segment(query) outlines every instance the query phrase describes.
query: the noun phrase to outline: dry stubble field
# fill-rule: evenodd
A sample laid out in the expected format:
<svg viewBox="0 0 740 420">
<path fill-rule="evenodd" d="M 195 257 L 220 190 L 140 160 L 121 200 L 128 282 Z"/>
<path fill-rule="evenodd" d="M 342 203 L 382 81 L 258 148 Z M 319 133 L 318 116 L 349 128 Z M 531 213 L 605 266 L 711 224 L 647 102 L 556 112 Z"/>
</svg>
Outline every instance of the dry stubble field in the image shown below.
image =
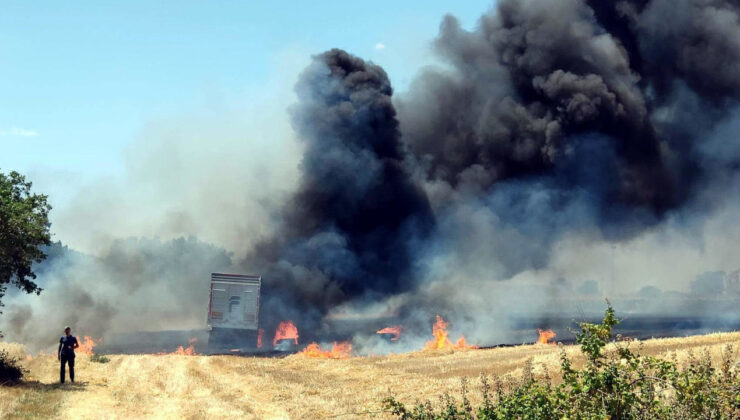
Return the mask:
<svg viewBox="0 0 740 420">
<path fill-rule="evenodd" d="M 532 357 L 536 372 L 542 374 L 544 365 L 557 380 L 558 348 L 550 345 L 524 345 L 516 347 L 483 350 L 429 351 L 380 357 L 360 357 L 341 360 L 313 359 L 298 355 L 281 358 L 266 358 L 225 356 L 137 355 L 111 355 L 109 364 L 94 363 L 86 356 L 77 357 L 77 384 L 58 385 L 58 364 L 55 356 L 42 356 L 22 362 L 30 372 L 27 384 L 0 388 L 0 418 L 17 419 L 50 418 L 100 419 L 161 418 L 240 418 L 295 419 L 387 417 L 382 413 L 371 415 L 350 414 L 365 411 L 379 411 L 381 400 L 391 392 L 400 400 L 411 403 L 421 396 L 435 401 L 445 392 L 459 394 L 461 377 L 469 377 L 473 391 L 472 401 L 476 401 L 477 378 L 481 373 L 518 376 L 526 360 Z M 676 353 L 679 361 L 688 357 L 690 350 L 698 354 L 706 350 L 718 361 L 722 348 L 732 343 L 736 362 L 740 345 L 740 332 L 678 338 L 647 340 L 642 342 L 642 353 L 656 355 Z M 0 348 L 4 347 L 22 357 L 22 346 L 0 343 Z M 579 352 L 576 346 L 565 346 L 566 351 L 577 360 Z"/>
</svg>

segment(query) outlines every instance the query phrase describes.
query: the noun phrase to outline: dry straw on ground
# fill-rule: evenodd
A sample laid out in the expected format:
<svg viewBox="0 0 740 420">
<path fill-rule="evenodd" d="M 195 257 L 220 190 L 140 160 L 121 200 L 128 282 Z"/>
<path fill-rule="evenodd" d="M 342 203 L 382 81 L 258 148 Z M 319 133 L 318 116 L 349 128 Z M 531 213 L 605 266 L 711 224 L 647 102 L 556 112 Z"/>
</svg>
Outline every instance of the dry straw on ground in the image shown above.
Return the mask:
<svg viewBox="0 0 740 420">
<path fill-rule="evenodd" d="M 18 359 L 19 360 L 25 358 L 25 346 L 21 344 L 15 343 L 10 343 L 0 342 L 0 351 L 4 351 L 8 354 L 10 358 Z"/>
<path fill-rule="evenodd" d="M 113 355 L 109 363 L 92 363 L 86 355 L 77 357 L 78 384 L 58 385 L 58 365 L 55 356 L 41 356 L 22 362 L 30 371 L 28 384 L 12 387 L 0 387 L 0 418 L 105 418 L 118 419 L 141 418 L 231 418 L 316 419 L 346 414 L 337 418 L 370 418 L 351 413 L 379 410 L 381 400 L 392 391 L 400 401 L 412 403 L 419 398 L 428 398 L 434 401 L 445 392 L 458 394 L 462 377 L 470 377 L 473 388 L 480 373 L 519 376 L 527 359 L 533 358 L 536 373 L 542 374 L 546 365 L 551 375 L 558 371 L 558 349 L 553 345 L 526 345 L 488 350 L 428 351 L 382 357 L 368 357 L 339 360 L 311 359 L 298 355 L 282 358 L 250 358 L 229 356 Z M 729 343 L 740 349 L 740 332 L 680 338 L 648 340 L 639 345 L 641 353 L 677 357 L 679 361 L 687 359 L 690 350 L 698 354 L 706 350 L 718 361 L 722 350 Z M 579 353 L 576 346 L 567 346 L 566 350 L 577 362 Z M 22 356 L 22 347 L 0 343 Z M 385 418 L 381 412 L 374 418 Z M 733 356 L 737 362 L 738 350 Z"/>
</svg>

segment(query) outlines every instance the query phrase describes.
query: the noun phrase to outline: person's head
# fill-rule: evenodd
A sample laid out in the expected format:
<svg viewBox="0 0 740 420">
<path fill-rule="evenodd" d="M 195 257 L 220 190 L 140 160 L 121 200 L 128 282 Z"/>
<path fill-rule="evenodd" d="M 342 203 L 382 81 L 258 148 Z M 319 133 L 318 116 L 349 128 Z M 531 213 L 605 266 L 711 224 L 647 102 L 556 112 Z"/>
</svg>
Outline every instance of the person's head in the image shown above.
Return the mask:
<svg viewBox="0 0 740 420">
<path fill-rule="evenodd" d="M 72 335 L 71 334 L 71 328 L 68 326 L 67 325 L 64 329 L 64 332 L 66 336 Z"/>
</svg>

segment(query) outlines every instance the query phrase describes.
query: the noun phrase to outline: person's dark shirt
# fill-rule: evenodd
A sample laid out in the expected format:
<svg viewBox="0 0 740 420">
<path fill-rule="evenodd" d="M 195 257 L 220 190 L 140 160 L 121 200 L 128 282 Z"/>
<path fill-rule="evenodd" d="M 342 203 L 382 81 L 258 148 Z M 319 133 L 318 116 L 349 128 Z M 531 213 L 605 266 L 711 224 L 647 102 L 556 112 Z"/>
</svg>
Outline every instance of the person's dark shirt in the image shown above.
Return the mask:
<svg viewBox="0 0 740 420">
<path fill-rule="evenodd" d="M 60 354 L 64 356 L 75 356 L 74 350 L 74 346 L 77 342 L 77 338 L 71 335 L 69 336 L 64 335 L 60 339 L 60 343 L 62 346 L 61 352 Z"/>
</svg>

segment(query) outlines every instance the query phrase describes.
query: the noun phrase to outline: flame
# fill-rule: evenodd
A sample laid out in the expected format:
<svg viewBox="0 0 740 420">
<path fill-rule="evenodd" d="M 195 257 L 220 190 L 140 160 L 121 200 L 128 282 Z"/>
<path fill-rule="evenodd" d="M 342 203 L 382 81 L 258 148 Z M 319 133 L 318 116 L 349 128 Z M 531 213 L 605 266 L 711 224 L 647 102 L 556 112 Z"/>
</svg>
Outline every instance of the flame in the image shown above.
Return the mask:
<svg viewBox="0 0 740 420">
<path fill-rule="evenodd" d="M 539 336 L 537 341 L 536 344 L 549 344 L 553 345 L 556 344 L 549 341 L 554 338 L 556 335 L 552 330 L 544 330 L 538 329 L 538 332 Z"/>
<path fill-rule="evenodd" d="M 257 347 L 260 348 L 262 347 L 262 341 L 264 333 L 264 330 L 260 328 L 261 329 L 258 329 L 257 343 Z"/>
<path fill-rule="evenodd" d="M 170 353 L 158 353 L 158 355 L 163 355 L 167 354 L 191 356 L 198 355 L 194 347 L 197 340 L 196 338 L 192 338 L 188 340 L 188 347 L 180 346 L 174 352 Z"/>
<path fill-rule="evenodd" d="M 299 335 L 296 327 L 291 320 L 287 320 L 289 321 L 284 321 L 279 324 L 275 332 L 273 343 L 274 347 L 281 340 L 292 339 L 297 346 L 298 340 Z"/>
<path fill-rule="evenodd" d="M 377 331 L 376 333 L 379 334 L 391 334 L 395 335 L 391 338 L 391 341 L 395 341 L 399 339 L 403 328 L 400 326 L 390 326 L 392 327 L 387 327 Z"/>
<path fill-rule="evenodd" d="M 472 345 L 468 345 L 464 336 L 460 337 L 457 342 L 453 344 L 448 338 L 447 323 L 441 316 L 437 315 L 436 317 L 436 321 L 433 326 L 433 333 L 434 339 L 431 341 L 427 341 L 425 348 L 429 350 L 444 349 L 471 349 L 478 348 L 478 346 Z"/>
<path fill-rule="evenodd" d="M 461 335 L 461 336 L 455 344 L 455 348 L 476 348 L 479 346 L 469 345 L 468 346 L 466 339 L 464 335 Z"/>
<path fill-rule="evenodd" d="M 93 350 L 93 348 L 101 342 L 100 338 L 97 341 L 88 336 L 84 336 L 83 341 L 79 342 L 79 346 L 76 350 L 77 353 L 82 354 L 89 356 L 95 355 Z"/>
<path fill-rule="evenodd" d="M 438 314 L 436 317 L 436 321 L 433 326 L 433 331 L 434 341 L 427 341 L 425 348 L 430 349 L 440 349 L 452 346 L 452 344 L 447 337 L 448 334 L 447 329 L 447 323 Z"/>
<path fill-rule="evenodd" d="M 343 359 L 350 357 L 352 346 L 350 342 L 334 342 L 332 346 L 331 350 L 322 350 L 320 346 L 315 341 L 298 353 L 307 357 L 318 358 Z"/>
<path fill-rule="evenodd" d="M 195 351 L 193 346 L 192 345 L 185 348 L 183 346 L 179 346 L 177 350 L 172 353 L 172 354 L 179 355 L 183 355 L 190 356 L 198 354 Z"/>
</svg>

